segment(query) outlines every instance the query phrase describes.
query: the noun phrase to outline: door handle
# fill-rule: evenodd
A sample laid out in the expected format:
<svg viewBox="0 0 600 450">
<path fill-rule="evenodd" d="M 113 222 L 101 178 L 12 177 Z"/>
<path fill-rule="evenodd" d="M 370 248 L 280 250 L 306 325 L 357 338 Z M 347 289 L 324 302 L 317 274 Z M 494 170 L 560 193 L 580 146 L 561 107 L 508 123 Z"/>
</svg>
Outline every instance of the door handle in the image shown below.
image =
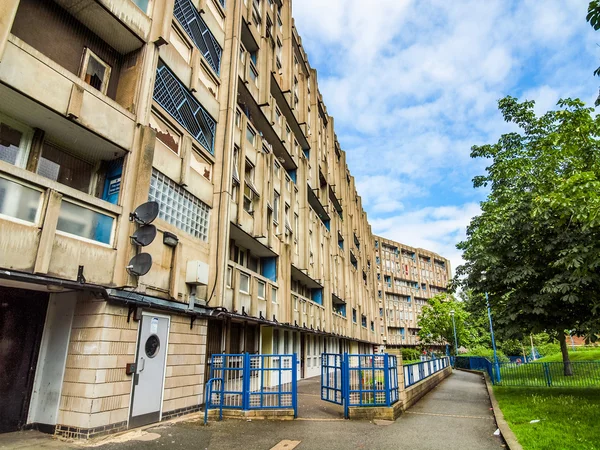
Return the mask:
<svg viewBox="0 0 600 450">
<path fill-rule="evenodd" d="M 145 359 L 144 357 L 140 357 L 140 367 L 138 371 L 138 373 L 140 373 L 144 370 L 145 366 Z"/>
</svg>

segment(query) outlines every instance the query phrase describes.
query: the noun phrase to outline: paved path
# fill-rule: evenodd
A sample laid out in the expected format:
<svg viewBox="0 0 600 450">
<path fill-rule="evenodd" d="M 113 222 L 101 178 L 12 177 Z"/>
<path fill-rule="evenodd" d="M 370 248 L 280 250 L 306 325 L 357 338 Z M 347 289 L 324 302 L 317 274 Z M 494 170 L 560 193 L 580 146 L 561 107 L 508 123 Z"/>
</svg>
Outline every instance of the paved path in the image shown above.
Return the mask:
<svg viewBox="0 0 600 450">
<path fill-rule="evenodd" d="M 285 422 L 255 421 L 250 422 L 235 420 L 212 422 L 206 427 L 202 426 L 201 419 L 173 424 L 163 424 L 151 429 L 141 437 L 146 440 L 131 440 L 127 442 L 111 443 L 98 447 L 103 450 L 164 449 L 205 449 L 218 450 L 222 449 L 265 450 L 274 448 L 290 450 L 323 449 L 340 450 L 345 449 L 358 450 L 362 449 L 459 450 L 497 450 L 503 447 L 500 439 L 492 435 L 496 429 L 485 385 L 480 375 L 457 371 L 433 390 L 395 422 L 346 421 L 333 417 L 317 417 Z M 32 447 L 24 445 L 18 448 L 50 448 L 37 440 Z M 304 387 L 311 391 L 311 383 L 307 382 Z M 316 413 L 325 415 L 330 414 L 317 409 Z M 2 446 L 3 435 L 0 435 L 0 450 Z"/>
<path fill-rule="evenodd" d="M 343 420 L 344 413 L 343 406 L 321 400 L 321 376 L 311 378 L 298 381 L 298 418 L 303 420 L 306 419 L 334 419 Z"/>
</svg>

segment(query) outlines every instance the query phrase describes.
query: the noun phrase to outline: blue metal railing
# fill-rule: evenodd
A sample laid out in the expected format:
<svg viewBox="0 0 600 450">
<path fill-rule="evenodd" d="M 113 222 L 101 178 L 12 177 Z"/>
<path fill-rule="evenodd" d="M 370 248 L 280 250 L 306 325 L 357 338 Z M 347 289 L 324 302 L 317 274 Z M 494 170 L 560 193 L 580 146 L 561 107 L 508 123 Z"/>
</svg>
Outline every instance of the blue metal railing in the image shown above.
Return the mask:
<svg viewBox="0 0 600 450">
<path fill-rule="evenodd" d="M 220 70 L 220 65 L 222 53 L 222 49 L 217 40 L 214 36 L 191 0 L 175 0 L 174 5 L 174 16 L 202 54 L 208 63 L 218 76 Z M 225 7 L 224 0 L 221 0 L 222 7 Z"/>
<path fill-rule="evenodd" d="M 209 409 L 219 408 L 221 419 L 223 409 L 255 410 L 260 409 L 293 409 L 295 418 L 297 414 L 297 354 L 283 355 L 254 355 L 246 353 L 244 354 L 220 354 L 212 355 L 210 379 L 206 387 L 206 405 L 205 420 L 206 422 Z"/>
<path fill-rule="evenodd" d="M 404 372 L 404 378 L 405 388 L 406 388 L 419 382 L 444 369 L 450 365 L 450 357 L 443 357 L 439 359 L 435 359 L 406 365 L 403 366 Z"/>
<path fill-rule="evenodd" d="M 351 355 L 346 354 L 322 354 L 321 399 L 344 406 L 344 417 L 349 418 L 349 407 L 365 407 L 390 406 L 399 400 L 398 371 L 397 356 L 385 354 L 367 354 Z"/>
</svg>

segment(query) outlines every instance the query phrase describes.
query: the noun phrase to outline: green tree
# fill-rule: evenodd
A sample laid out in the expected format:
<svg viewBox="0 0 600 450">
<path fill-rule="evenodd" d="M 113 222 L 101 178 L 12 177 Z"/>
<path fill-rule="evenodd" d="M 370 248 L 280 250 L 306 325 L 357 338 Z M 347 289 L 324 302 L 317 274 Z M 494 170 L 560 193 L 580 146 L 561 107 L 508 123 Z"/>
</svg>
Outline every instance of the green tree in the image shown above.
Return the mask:
<svg viewBox="0 0 600 450">
<path fill-rule="evenodd" d="M 455 281 L 476 294 L 476 301 L 483 303 L 483 293 L 488 292 L 495 324 L 508 337 L 543 332 L 554 333 L 561 344 L 565 375 L 572 374 L 564 332 L 575 330 L 577 334 L 595 337 L 600 329 L 600 143 L 600 119 L 580 101 L 569 99 L 558 101 L 558 109 L 537 117 L 534 112 L 534 103 L 530 101 L 519 103 L 515 98 L 507 97 L 499 101 L 499 108 L 506 121 L 515 124 L 520 130 L 502 135 L 497 143 L 473 147 L 471 157 L 488 159 L 487 174 L 474 178 L 474 186 L 490 188 L 489 196 L 481 205 L 481 214 L 473 218 L 467 230 L 467 239 L 457 246 L 463 251 L 464 265 L 458 268 Z"/>
<path fill-rule="evenodd" d="M 454 334 L 451 311 L 454 311 L 454 320 L 455 320 L 458 345 L 465 345 L 468 337 L 466 326 L 468 315 L 464 308 L 463 303 L 458 301 L 451 294 L 440 294 L 428 300 L 428 304 L 423 309 L 419 319 L 418 326 L 420 327 L 419 334 L 420 341 L 424 344 L 433 344 L 448 343 L 454 349 Z"/>
<path fill-rule="evenodd" d="M 591 0 L 588 6 L 588 13 L 586 19 L 590 24 L 596 31 L 600 29 L 600 0 Z M 595 101 L 595 106 L 600 106 L 600 94 Z M 600 76 L 600 66 L 594 72 L 594 76 Z"/>
</svg>

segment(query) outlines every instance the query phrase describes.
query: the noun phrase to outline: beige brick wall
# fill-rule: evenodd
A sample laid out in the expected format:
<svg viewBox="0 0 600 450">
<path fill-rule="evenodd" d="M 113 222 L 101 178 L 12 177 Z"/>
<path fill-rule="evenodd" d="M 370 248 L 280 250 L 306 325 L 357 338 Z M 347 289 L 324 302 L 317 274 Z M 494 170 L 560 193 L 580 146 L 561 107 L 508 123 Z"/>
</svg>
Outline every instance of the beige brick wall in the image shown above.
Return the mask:
<svg viewBox="0 0 600 450">
<path fill-rule="evenodd" d="M 81 294 L 76 306 L 69 346 L 62 392 L 59 408 L 58 424 L 82 428 L 94 428 L 127 420 L 131 386 L 131 377 L 125 374 L 125 364 L 134 361 L 138 323 L 132 320 L 127 324 L 127 308 L 113 305 L 101 300 L 96 300 L 85 294 Z"/>
<path fill-rule="evenodd" d="M 207 320 L 197 319 L 190 330 L 190 317 L 172 316 L 170 328 L 163 406 L 163 414 L 180 409 L 198 405 L 204 402 L 204 376 L 206 352 Z"/>
</svg>

